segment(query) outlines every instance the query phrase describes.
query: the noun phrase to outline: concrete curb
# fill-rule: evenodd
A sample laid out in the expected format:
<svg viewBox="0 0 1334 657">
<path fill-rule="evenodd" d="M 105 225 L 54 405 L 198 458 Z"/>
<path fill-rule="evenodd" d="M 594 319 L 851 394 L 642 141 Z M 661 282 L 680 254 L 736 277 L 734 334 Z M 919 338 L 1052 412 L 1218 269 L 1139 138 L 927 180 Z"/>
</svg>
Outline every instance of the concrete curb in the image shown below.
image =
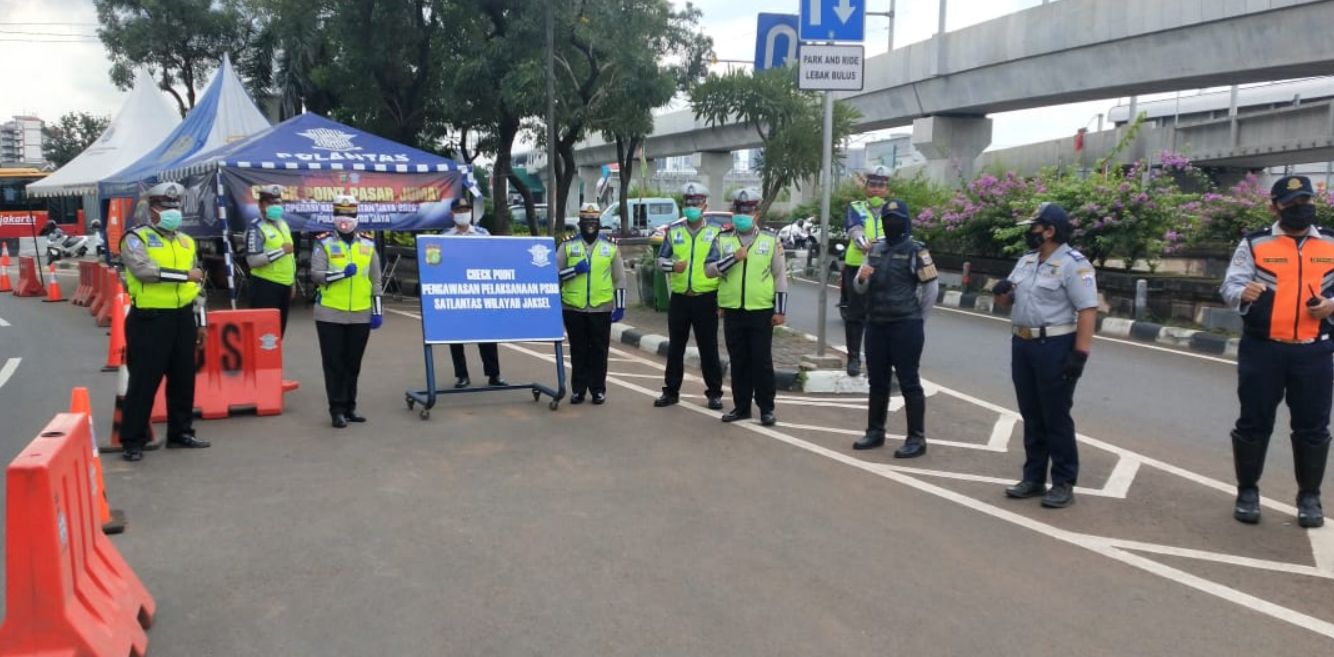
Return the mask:
<svg viewBox="0 0 1334 657">
<path fill-rule="evenodd" d="M 611 335 L 612 342 L 618 342 L 647 353 L 665 357 L 669 348 L 669 338 L 660 335 L 647 333 L 623 323 L 612 324 Z M 802 383 L 804 378 L 799 370 L 775 369 L 776 386 L 778 390 L 788 392 L 803 392 Z M 699 371 L 701 367 L 699 352 L 695 346 L 689 346 L 686 351 L 684 362 L 685 366 Z M 730 364 L 728 358 L 719 356 L 724 376 L 728 376 Z"/>
<path fill-rule="evenodd" d="M 1152 322 L 1106 317 L 1099 320 L 1097 331 L 1098 335 L 1172 346 L 1210 355 L 1236 357 L 1240 339 L 1203 331 L 1174 327 L 1166 327 Z M 942 290 L 938 297 L 937 304 L 946 307 L 983 312 L 999 316 L 1008 316 L 1007 312 L 997 311 L 992 304 L 992 297 Z"/>
</svg>

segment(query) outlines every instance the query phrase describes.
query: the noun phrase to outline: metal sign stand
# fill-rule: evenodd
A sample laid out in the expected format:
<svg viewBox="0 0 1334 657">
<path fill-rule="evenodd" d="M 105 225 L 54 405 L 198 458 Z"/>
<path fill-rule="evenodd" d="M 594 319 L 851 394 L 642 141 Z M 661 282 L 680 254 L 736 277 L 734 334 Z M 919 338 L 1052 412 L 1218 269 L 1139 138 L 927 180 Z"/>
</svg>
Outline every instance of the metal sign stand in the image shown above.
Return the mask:
<svg viewBox="0 0 1334 657">
<path fill-rule="evenodd" d="M 566 380 L 562 341 L 555 341 L 554 348 L 556 363 L 557 385 L 556 389 L 534 382 L 526 384 L 516 384 L 458 389 L 438 389 L 436 385 L 435 366 L 433 354 L 433 344 L 424 344 L 424 352 L 426 387 L 424 390 L 409 390 L 405 392 L 405 401 L 408 409 L 412 411 L 417 403 L 422 405 L 419 415 L 422 420 L 430 419 L 430 411 L 435 405 L 439 395 L 494 392 L 513 390 L 531 390 L 533 401 L 537 402 L 543 394 L 552 398 L 548 405 L 550 410 L 555 411 L 566 394 Z"/>
</svg>

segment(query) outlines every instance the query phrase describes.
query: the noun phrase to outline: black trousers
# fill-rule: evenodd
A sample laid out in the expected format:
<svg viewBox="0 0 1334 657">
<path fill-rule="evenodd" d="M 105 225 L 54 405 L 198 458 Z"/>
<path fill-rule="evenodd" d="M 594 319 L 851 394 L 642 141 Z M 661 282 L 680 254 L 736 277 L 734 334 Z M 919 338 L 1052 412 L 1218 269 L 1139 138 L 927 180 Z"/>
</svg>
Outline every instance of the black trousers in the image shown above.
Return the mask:
<svg viewBox="0 0 1334 657">
<path fill-rule="evenodd" d="M 483 374 L 488 377 L 500 377 L 500 372 L 497 343 L 477 343 L 483 364 Z M 467 361 L 463 344 L 450 344 L 450 353 L 456 378 L 469 378 Z"/>
<path fill-rule="evenodd" d="M 684 359 L 690 334 L 693 329 L 708 397 L 722 396 L 722 370 L 718 353 L 718 324 L 716 291 L 690 296 L 684 293 L 671 294 L 668 317 L 669 346 L 663 391 L 670 394 L 678 394 L 684 377 Z"/>
<path fill-rule="evenodd" d="M 251 309 L 274 308 L 280 310 L 281 322 L 281 330 L 284 337 L 287 325 L 292 292 L 292 285 L 283 285 L 253 276 L 249 279 L 249 305 Z"/>
<path fill-rule="evenodd" d="M 1052 484 L 1076 484 L 1079 472 L 1079 461 L 1075 425 L 1071 413 L 1076 382 L 1063 379 L 1061 375 L 1065 359 L 1074 347 L 1075 334 L 1040 339 L 1024 340 L 1016 336 L 1012 338 L 1012 378 L 1023 423 L 1025 451 L 1023 480 L 1041 483 L 1046 483 L 1049 463 Z"/>
<path fill-rule="evenodd" d="M 611 312 L 580 312 L 569 310 L 563 310 L 564 325 L 570 341 L 571 365 L 571 393 L 583 393 L 588 391 L 605 393 L 610 338 L 611 320 Z"/>
<path fill-rule="evenodd" d="M 924 347 L 924 320 L 916 319 L 883 324 L 867 324 L 866 339 L 867 370 L 870 390 L 888 395 L 891 389 L 891 376 L 897 376 L 901 392 L 905 398 L 924 397 L 924 390 L 920 381 L 919 370 L 920 360 Z"/>
<path fill-rule="evenodd" d="M 776 386 L 772 357 L 773 309 L 753 311 L 733 310 L 724 310 L 724 337 L 730 360 L 732 393 L 735 408 L 749 413 L 753 400 L 762 413 L 773 411 Z"/>
<path fill-rule="evenodd" d="M 867 301 L 865 295 L 856 293 L 854 286 L 854 282 L 859 267 L 850 267 L 844 267 L 841 276 L 840 295 L 842 302 L 840 309 L 841 316 L 845 323 L 845 339 L 849 358 L 859 358 L 861 353 L 864 333 Z"/>
<path fill-rule="evenodd" d="M 174 310 L 149 310 L 131 309 L 126 319 L 126 363 L 129 376 L 126 395 L 122 410 L 121 445 L 142 447 L 147 443 L 153 403 L 164 374 L 166 378 L 166 403 L 168 418 L 168 439 L 192 433 L 196 367 L 196 342 L 197 332 L 192 306 Z"/>
<path fill-rule="evenodd" d="M 329 410 L 331 415 L 347 413 L 357 408 L 357 386 L 362 361 L 370 333 L 370 323 L 346 324 L 316 321 Z"/>
</svg>

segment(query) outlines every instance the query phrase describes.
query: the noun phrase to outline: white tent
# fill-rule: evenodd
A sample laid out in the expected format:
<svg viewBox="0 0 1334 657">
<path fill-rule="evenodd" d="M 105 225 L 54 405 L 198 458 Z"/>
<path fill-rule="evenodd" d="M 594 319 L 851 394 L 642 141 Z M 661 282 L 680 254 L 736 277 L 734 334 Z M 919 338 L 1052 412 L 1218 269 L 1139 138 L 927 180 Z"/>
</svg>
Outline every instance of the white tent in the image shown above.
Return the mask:
<svg viewBox="0 0 1334 657">
<path fill-rule="evenodd" d="M 96 195 L 98 182 L 134 163 L 156 146 L 182 122 L 175 107 L 160 90 L 150 74 L 142 67 L 137 73 L 133 89 L 115 118 L 99 139 L 72 160 L 51 175 L 26 187 L 27 193 L 35 197 L 46 197 Z"/>
</svg>

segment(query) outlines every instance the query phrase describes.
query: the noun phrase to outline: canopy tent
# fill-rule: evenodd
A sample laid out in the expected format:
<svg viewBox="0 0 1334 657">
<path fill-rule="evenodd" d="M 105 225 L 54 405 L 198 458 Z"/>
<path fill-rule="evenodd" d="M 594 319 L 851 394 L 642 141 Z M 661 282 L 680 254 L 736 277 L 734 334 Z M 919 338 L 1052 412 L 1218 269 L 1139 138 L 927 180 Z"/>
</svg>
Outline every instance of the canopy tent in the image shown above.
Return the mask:
<svg viewBox="0 0 1334 657">
<path fill-rule="evenodd" d="M 155 147 L 130 165 L 100 181 L 97 192 L 103 199 L 138 196 L 142 190 L 160 181 L 158 175 L 162 170 L 175 166 L 199 152 L 211 150 L 268 128 L 270 124 L 249 97 L 228 58 L 224 56 L 223 61 L 208 85 L 205 92 L 183 122 Z"/>
<path fill-rule="evenodd" d="M 286 189 L 284 218 L 294 232 L 328 231 L 332 225 L 332 200 L 336 195 L 349 194 L 358 199 L 360 224 L 364 230 L 418 231 L 444 228 L 450 223 L 450 201 L 467 191 L 481 197 L 471 167 L 358 130 L 312 113 L 302 114 L 247 138 L 189 158 L 161 172 L 161 179 L 183 182 L 189 197 L 215 196 L 217 231 L 239 232 L 258 215 L 256 188 L 266 184 L 282 184 Z"/>
<path fill-rule="evenodd" d="M 137 72 L 133 89 L 110 125 L 94 143 L 51 175 L 26 187 L 26 192 L 33 197 L 51 197 L 93 195 L 97 194 L 99 182 L 132 164 L 158 144 L 181 123 L 181 118 L 146 69 L 140 68 Z"/>
</svg>

